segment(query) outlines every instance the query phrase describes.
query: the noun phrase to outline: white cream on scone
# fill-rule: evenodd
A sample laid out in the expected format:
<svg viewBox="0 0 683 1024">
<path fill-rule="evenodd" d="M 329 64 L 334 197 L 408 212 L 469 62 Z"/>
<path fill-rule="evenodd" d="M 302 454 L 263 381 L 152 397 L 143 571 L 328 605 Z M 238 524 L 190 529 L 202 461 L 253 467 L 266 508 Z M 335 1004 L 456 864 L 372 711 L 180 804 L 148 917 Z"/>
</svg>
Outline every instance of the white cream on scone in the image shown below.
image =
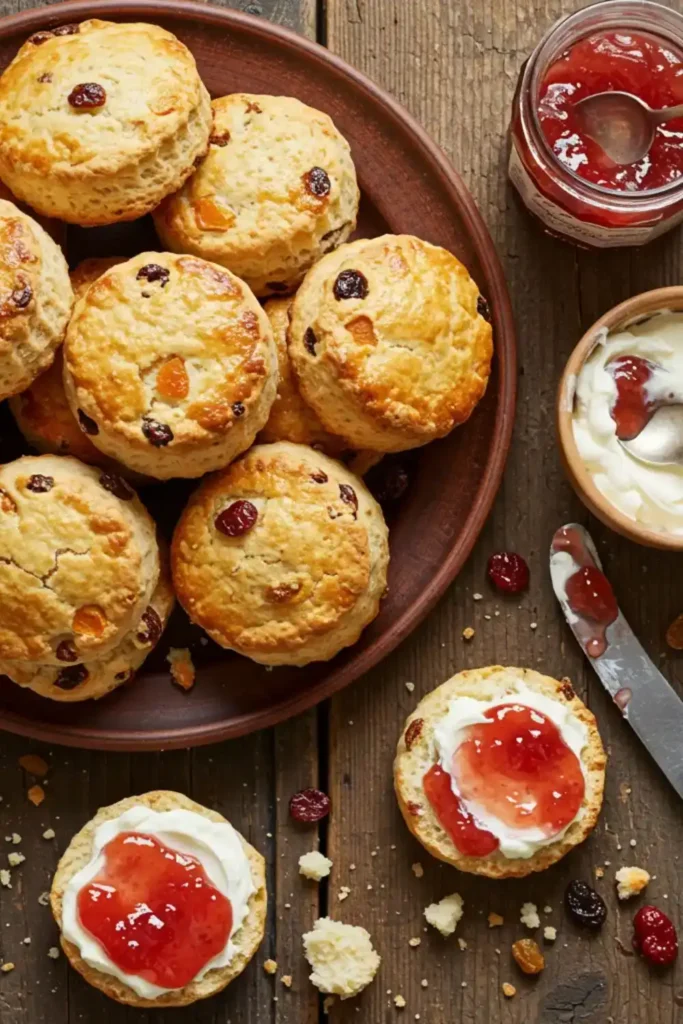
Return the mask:
<svg viewBox="0 0 683 1024">
<path fill-rule="evenodd" d="M 539 712 L 555 724 L 564 742 L 578 759 L 585 779 L 586 773 L 580 754 L 588 742 L 588 732 L 583 723 L 576 718 L 566 705 L 521 685 L 514 692 L 485 702 L 468 696 L 450 700 L 448 712 L 434 728 L 434 737 L 440 767 L 451 775 L 451 789 L 480 827 L 492 833 L 499 841 L 499 852 L 508 859 L 530 858 L 541 848 L 561 839 L 574 822 L 581 818 L 583 809 L 558 833 L 548 836 L 540 828 L 513 829 L 478 803 L 464 800 L 459 792 L 457 780 L 452 774 L 453 759 L 458 748 L 467 738 L 467 731 L 470 726 L 482 724 L 494 724 L 484 716 L 487 711 L 502 704 L 521 704 Z"/>
<path fill-rule="evenodd" d="M 248 902 L 255 890 L 248 858 L 238 834 L 228 822 L 216 822 L 192 811 L 181 809 L 159 812 L 141 805 L 129 809 L 118 817 L 99 826 L 94 836 L 92 857 L 89 863 L 72 877 L 64 891 L 62 930 L 65 939 L 77 946 L 81 956 L 92 968 L 114 976 L 144 999 L 156 999 L 171 990 L 155 985 L 136 975 L 126 973 L 111 961 L 103 947 L 81 924 L 77 907 L 79 891 L 100 873 L 105 863 L 103 848 L 120 833 L 132 831 L 152 835 L 169 848 L 196 858 L 200 862 L 210 881 L 231 903 L 233 917 L 231 933 L 223 950 L 205 965 L 194 980 L 198 980 L 212 969 L 228 966 L 237 951 L 233 937 L 243 924 L 249 912 Z"/>
</svg>

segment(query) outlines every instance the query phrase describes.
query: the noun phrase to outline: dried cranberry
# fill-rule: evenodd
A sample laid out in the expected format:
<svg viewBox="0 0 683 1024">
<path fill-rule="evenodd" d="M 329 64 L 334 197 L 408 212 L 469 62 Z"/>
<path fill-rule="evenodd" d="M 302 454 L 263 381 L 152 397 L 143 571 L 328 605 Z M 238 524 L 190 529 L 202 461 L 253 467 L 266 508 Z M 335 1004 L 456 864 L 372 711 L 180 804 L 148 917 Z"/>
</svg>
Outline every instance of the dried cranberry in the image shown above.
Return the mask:
<svg viewBox="0 0 683 1024">
<path fill-rule="evenodd" d="M 302 177 L 306 188 L 311 194 L 321 197 L 329 195 L 331 188 L 331 183 L 327 173 L 323 168 L 315 166 Z"/>
<path fill-rule="evenodd" d="M 84 432 L 92 436 L 99 434 L 99 428 L 96 422 L 81 409 L 79 407 L 78 412 L 78 418 L 80 425 Z"/>
<path fill-rule="evenodd" d="M 54 485 L 54 479 L 55 478 L 38 474 L 34 474 L 29 479 L 26 485 L 26 488 L 33 493 L 45 493 L 50 491 Z"/>
<path fill-rule="evenodd" d="M 156 644 L 160 637 L 163 631 L 162 621 L 155 609 L 149 606 L 142 615 L 140 625 L 137 632 L 137 639 L 141 644 L 152 645 Z"/>
<path fill-rule="evenodd" d="M 305 349 L 312 355 L 316 355 L 315 351 L 317 343 L 317 338 L 314 331 L 309 326 L 305 332 L 303 342 Z"/>
<path fill-rule="evenodd" d="M 323 484 L 328 482 L 328 475 L 321 470 L 319 470 L 311 474 L 311 479 L 315 482 L 319 484 Z"/>
<path fill-rule="evenodd" d="M 102 107 L 106 102 L 107 97 L 105 88 L 97 83 L 82 83 L 75 86 L 70 93 L 68 97 L 68 101 L 71 106 L 76 109 L 94 109 Z"/>
<path fill-rule="evenodd" d="M 606 919 L 607 909 L 602 897 L 593 889 L 584 882 L 579 880 L 573 880 L 567 887 L 565 893 L 565 905 L 570 915 L 578 925 L 591 929 L 599 929 Z"/>
<path fill-rule="evenodd" d="M 111 473 L 103 473 L 99 479 L 101 486 L 118 498 L 125 501 L 133 500 L 134 492 L 119 474 Z"/>
<path fill-rule="evenodd" d="M 55 652 L 57 659 L 64 662 L 74 662 L 78 661 L 78 653 L 72 641 L 70 640 L 63 640 L 58 645 Z"/>
<path fill-rule="evenodd" d="M 56 679 L 54 685 L 63 690 L 72 690 L 88 679 L 89 673 L 85 665 L 80 663 L 61 670 Z"/>
<path fill-rule="evenodd" d="M 334 295 L 337 300 L 351 299 L 353 298 L 366 299 L 368 292 L 368 283 L 366 278 L 361 272 L 354 270 L 345 270 L 340 273 L 336 279 L 333 290 Z"/>
<path fill-rule="evenodd" d="M 295 820 L 304 823 L 314 823 L 320 821 L 328 815 L 330 810 L 330 800 L 328 795 L 318 789 L 310 788 L 301 791 L 292 796 L 289 806 L 290 814 Z"/>
<path fill-rule="evenodd" d="M 245 407 L 243 403 L 238 401 L 232 404 L 232 410 L 233 414 L 237 419 L 243 416 L 245 412 Z"/>
<path fill-rule="evenodd" d="M 31 301 L 33 293 L 31 288 L 28 284 L 24 286 L 16 289 L 11 294 L 10 299 L 15 307 L 23 309 L 27 307 Z"/>
<path fill-rule="evenodd" d="M 276 292 L 280 292 L 284 293 L 290 291 L 290 285 L 284 282 L 272 281 L 274 282 L 267 282 L 267 287 L 271 290 Z"/>
<path fill-rule="evenodd" d="M 139 270 L 136 276 L 137 280 L 145 279 L 151 283 L 158 281 L 161 283 L 161 287 L 164 288 L 170 279 L 170 273 L 168 269 L 157 264 L 152 263 L 144 266 Z"/>
<path fill-rule="evenodd" d="M 30 36 L 27 41 L 37 46 L 40 45 L 54 37 L 54 33 L 50 31 L 39 31 Z"/>
<path fill-rule="evenodd" d="M 487 573 L 490 580 L 498 589 L 508 593 L 518 593 L 526 589 L 529 584 L 529 568 L 522 556 L 513 552 L 496 552 L 488 559 Z"/>
<path fill-rule="evenodd" d="M 169 444 L 173 440 L 174 436 L 171 428 L 167 425 L 155 420 L 150 417 L 143 417 L 141 429 L 144 435 L 151 444 L 156 447 L 163 447 Z"/>
<path fill-rule="evenodd" d="M 215 145 L 221 147 L 226 147 L 230 139 L 230 132 L 227 130 L 218 134 L 211 134 L 209 141 L 211 145 Z"/>
<path fill-rule="evenodd" d="M 412 721 L 406 730 L 404 736 L 405 747 L 410 751 L 413 745 L 422 733 L 424 722 L 423 718 L 417 718 Z"/>
<path fill-rule="evenodd" d="M 229 537 L 237 537 L 243 535 L 252 529 L 258 519 L 258 509 L 249 501 L 240 499 L 234 502 L 216 516 L 215 526 L 218 531 Z"/>
<path fill-rule="evenodd" d="M 52 30 L 52 33 L 56 36 L 63 36 L 79 34 L 80 30 L 80 26 L 77 24 L 64 24 L 66 25 L 59 26 Z"/>
<path fill-rule="evenodd" d="M 483 296 L 479 295 L 477 299 L 477 311 L 480 316 L 488 322 L 491 323 L 491 312 L 489 303 Z"/>
<path fill-rule="evenodd" d="M 668 966 L 675 961 L 678 951 L 678 941 L 675 927 L 667 915 L 653 905 L 646 905 L 637 912 L 633 920 L 634 930 L 633 945 L 635 950 L 651 963 L 657 966 Z"/>
<path fill-rule="evenodd" d="M 358 499 L 355 490 L 349 484 L 339 484 L 339 491 L 341 500 L 352 507 L 354 512 L 354 517 L 358 507 Z"/>
<path fill-rule="evenodd" d="M 377 466 L 372 468 L 366 479 L 369 489 L 378 502 L 384 504 L 397 501 L 401 498 L 407 489 L 409 482 L 408 472 L 402 464 L 385 458 Z"/>
</svg>

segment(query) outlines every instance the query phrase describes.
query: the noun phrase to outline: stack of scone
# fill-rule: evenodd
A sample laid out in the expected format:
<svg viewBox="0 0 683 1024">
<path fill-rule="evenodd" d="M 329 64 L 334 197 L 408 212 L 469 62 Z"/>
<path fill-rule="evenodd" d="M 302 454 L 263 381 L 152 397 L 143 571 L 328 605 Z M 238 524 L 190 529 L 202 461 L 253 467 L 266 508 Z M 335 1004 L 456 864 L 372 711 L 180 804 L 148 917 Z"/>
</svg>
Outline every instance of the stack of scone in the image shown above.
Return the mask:
<svg viewBox="0 0 683 1024">
<path fill-rule="evenodd" d="M 360 196 L 351 150 L 329 116 L 293 98 L 237 93 L 210 101 L 190 51 L 169 32 L 156 26 L 91 20 L 33 34 L 0 78 L 0 180 L 22 206 L 0 199 L 0 275 L 5 282 L 0 339 L 0 387 L 26 440 L 43 458 L 20 458 L 0 471 L 0 670 L 17 682 L 56 699 L 97 698 L 130 677 L 159 637 L 173 600 L 151 520 L 130 485 L 206 476 L 180 517 L 172 544 L 172 579 L 185 611 L 219 644 L 266 665 L 300 665 L 331 658 L 355 641 L 378 613 L 386 588 L 390 546 L 382 510 L 359 477 L 384 455 L 425 445 L 466 420 L 487 388 L 493 336 L 476 284 L 453 254 L 412 235 L 348 241 L 356 226 Z M 25 208 L 43 217 L 78 225 L 110 225 L 152 213 L 161 245 L 126 259 L 103 252 L 69 272 L 60 248 Z"/>
</svg>

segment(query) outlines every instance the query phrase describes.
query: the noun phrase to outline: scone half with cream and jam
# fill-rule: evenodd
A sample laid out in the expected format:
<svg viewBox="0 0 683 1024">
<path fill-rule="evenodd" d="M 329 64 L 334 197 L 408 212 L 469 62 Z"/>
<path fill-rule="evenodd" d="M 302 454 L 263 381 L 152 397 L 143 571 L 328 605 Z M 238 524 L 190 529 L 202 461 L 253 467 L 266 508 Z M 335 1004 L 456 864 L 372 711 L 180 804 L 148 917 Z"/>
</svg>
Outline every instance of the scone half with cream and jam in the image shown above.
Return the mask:
<svg viewBox="0 0 683 1024">
<path fill-rule="evenodd" d="M 263 940 L 267 903 L 264 859 L 223 816 L 174 791 L 154 791 L 102 808 L 73 839 L 59 862 L 50 893 L 53 913 L 61 932 L 61 945 L 72 966 L 93 986 L 117 1001 L 139 1008 L 182 1007 L 219 993 L 241 973 Z"/>
<path fill-rule="evenodd" d="M 576 695 L 567 680 L 560 682 L 531 670 L 497 666 L 461 672 L 424 697 L 406 723 L 400 739 L 394 764 L 394 782 L 399 805 L 410 831 L 433 856 L 465 871 L 494 878 L 521 877 L 549 867 L 584 840 L 595 826 L 602 805 L 606 757 L 594 716 Z"/>
</svg>

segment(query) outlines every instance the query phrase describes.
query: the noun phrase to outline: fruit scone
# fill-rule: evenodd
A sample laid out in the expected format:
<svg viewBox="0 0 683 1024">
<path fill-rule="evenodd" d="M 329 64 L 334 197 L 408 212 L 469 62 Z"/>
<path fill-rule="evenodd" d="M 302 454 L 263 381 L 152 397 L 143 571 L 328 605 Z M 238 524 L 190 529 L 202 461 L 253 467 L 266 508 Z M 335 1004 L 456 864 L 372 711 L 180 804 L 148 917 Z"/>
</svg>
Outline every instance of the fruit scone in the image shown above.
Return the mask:
<svg viewBox="0 0 683 1024">
<path fill-rule="evenodd" d="M 173 791 L 154 791 L 105 807 L 74 837 L 60 861 L 51 888 L 52 911 L 61 931 L 61 945 L 72 966 L 93 986 L 119 1002 L 141 1008 L 181 1007 L 217 994 L 240 974 L 256 951 L 264 935 L 267 901 L 264 859 L 223 816 Z"/>
<path fill-rule="evenodd" d="M 193 55 L 173 34 L 158 26 L 139 23 L 113 23 L 94 19 L 32 34 L 0 77 L 0 177 L 15 195 L 43 215 L 82 225 L 102 225 L 138 218 L 151 211 L 165 196 L 179 188 L 195 168 L 195 162 L 206 154 L 212 121 L 211 100 L 199 77 Z"/>
<path fill-rule="evenodd" d="M 291 292 L 316 260 L 347 239 L 355 227 L 359 201 L 359 191 L 349 145 L 328 116 L 291 97 L 237 93 L 213 100 L 214 120 L 208 155 L 182 189 L 164 202 L 154 215 L 157 231 L 164 244 L 174 251 L 192 253 L 227 267 L 247 283 L 259 297 Z"/>
<path fill-rule="evenodd" d="M 360 479 L 339 463 L 306 446 L 283 442 L 257 446 L 222 472 L 210 477 L 194 492 L 175 529 L 171 554 L 173 579 L 178 598 L 192 620 L 203 628 L 218 643 L 265 665 L 300 665 L 327 660 L 357 641 L 363 629 L 377 616 L 385 591 L 389 556 L 387 528 L 380 508 Z"/>
<path fill-rule="evenodd" d="M 100 696 L 128 680 L 160 638 L 174 600 L 158 547 L 155 524 L 129 484 L 117 475 L 85 465 L 68 456 L 23 457 L 0 468 L 0 673 L 55 700 L 77 700 Z"/>
<path fill-rule="evenodd" d="M 268 417 L 277 389 L 277 355 L 269 320 L 249 288 L 226 269 L 192 256 L 145 252 L 104 272 L 77 302 L 64 345 L 64 383 L 69 406 L 97 448 L 134 471 L 159 479 L 199 476 L 223 467 L 248 448 Z"/>
<path fill-rule="evenodd" d="M 520 877 L 549 867 L 587 837 L 596 823 L 602 805 L 606 757 L 594 716 L 575 694 L 567 679 L 560 682 L 531 670 L 495 666 L 459 673 L 427 695 L 408 719 L 400 739 L 394 764 L 394 779 L 399 805 L 409 829 L 432 855 L 464 871 L 495 878 Z"/>
<path fill-rule="evenodd" d="M 53 361 L 58 346 L 62 343 L 73 305 L 73 295 L 66 261 L 60 248 L 37 222 L 10 202 L 0 199 L 0 286 L 2 297 L 0 308 L 0 401 L 22 391 Z"/>
<path fill-rule="evenodd" d="M 468 419 L 487 388 L 493 350 L 491 325 L 486 318 L 487 307 L 467 269 L 451 252 L 409 235 L 386 235 L 345 244 L 321 259 L 306 276 L 293 301 L 289 334 L 289 351 L 303 399 L 315 411 L 326 430 L 345 439 L 351 447 L 392 452 L 418 447 L 445 435 Z"/>
</svg>

